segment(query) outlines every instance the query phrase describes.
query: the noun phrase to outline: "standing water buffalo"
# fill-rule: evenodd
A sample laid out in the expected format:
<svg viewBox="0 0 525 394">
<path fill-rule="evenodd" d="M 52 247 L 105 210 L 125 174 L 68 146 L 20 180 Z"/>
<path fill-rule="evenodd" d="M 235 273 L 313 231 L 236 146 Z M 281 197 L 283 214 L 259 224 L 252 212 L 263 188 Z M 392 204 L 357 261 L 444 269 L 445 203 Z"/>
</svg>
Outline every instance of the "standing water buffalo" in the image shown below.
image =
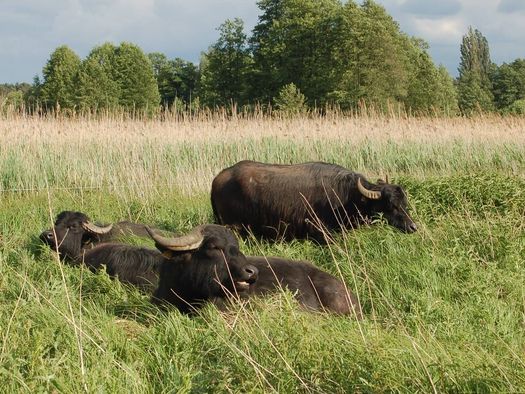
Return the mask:
<svg viewBox="0 0 525 394">
<path fill-rule="evenodd" d="M 148 236 L 144 226 L 140 224 L 124 221 L 104 226 L 100 226 L 93 223 L 88 216 L 81 212 L 67 211 L 63 211 L 57 217 L 53 229 L 43 231 L 40 235 L 40 239 L 54 250 L 59 252 L 61 258 L 73 261 L 80 255 L 84 249 L 91 248 L 97 244 L 112 241 L 126 235 L 134 235 L 144 237 Z"/>
<path fill-rule="evenodd" d="M 249 229 L 258 235 L 274 239 L 281 237 L 288 238 L 312 238 L 322 242 L 324 237 L 319 225 L 319 220 L 328 231 L 354 227 L 381 213 L 389 224 L 405 232 L 411 233 L 417 231 L 417 226 L 408 214 L 408 205 L 405 192 L 401 186 L 382 182 L 373 185 L 361 175 L 334 164 L 314 162 L 292 165 L 277 165 L 248 161 L 243 161 L 223 170 L 213 180 L 211 194 L 212 209 L 219 224 L 234 226 L 242 231 Z"/>
</svg>

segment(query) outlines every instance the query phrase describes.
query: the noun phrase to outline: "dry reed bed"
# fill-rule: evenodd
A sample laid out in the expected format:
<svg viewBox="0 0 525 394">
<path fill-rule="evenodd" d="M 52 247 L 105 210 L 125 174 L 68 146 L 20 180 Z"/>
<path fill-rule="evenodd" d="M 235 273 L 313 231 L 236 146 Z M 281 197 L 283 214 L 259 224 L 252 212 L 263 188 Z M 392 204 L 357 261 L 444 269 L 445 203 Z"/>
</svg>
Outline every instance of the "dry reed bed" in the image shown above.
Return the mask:
<svg viewBox="0 0 525 394">
<path fill-rule="evenodd" d="M 525 118 L 488 116 L 473 118 L 455 118 L 373 117 L 364 116 L 360 117 L 325 117 L 290 119 L 229 119 L 200 121 L 120 120 L 111 119 L 93 120 L 82 119 L 22 117 L 5 120 L 0 119 L 0 140 L 3 146 L 21 143 L 38 144 L 49 142 L 66 144 L 92 142 L 129 143 L 133 144 L 149 141 L 161 144 L 174 144 L 178 142 L 215 142 L 222 143 L 235 141 L 254 140 L 270 137 L 287 139 L 291 138 L 333 140 L 345 139 L 353 142 L 394 140 L 399 141 L 431 142 L 448 141 L 455 139 L 463 141 L 479 141 L 499 143 L 508 142 L 525 144 Z"/>
<path fill-rule="evenodd" d="M 501 169 L 522 175 L 525 161 L 525 118 L 480 117 L 472 119 L 460 118 L 362 117 L 322 117 L 278 120 L 266 118 L 181 121 L 94 119 L 37 118 L 27 117 L 0 120 L 0 191 L 14 191 L 53 188 L 107 188 L 145 196 L 157 193 L 166 188 L 175 188 L 184 194 L 207 190 L 214 175 L 221 169 L 239 160 L 246 159 L 285 163 L 315 160 L 335 162 L 374 176 L 388 172 L 395 176 L 406 174 L 422 177 L 432 174 L 460 171 L 474 171 L 493 164 Z"/>
</svg>

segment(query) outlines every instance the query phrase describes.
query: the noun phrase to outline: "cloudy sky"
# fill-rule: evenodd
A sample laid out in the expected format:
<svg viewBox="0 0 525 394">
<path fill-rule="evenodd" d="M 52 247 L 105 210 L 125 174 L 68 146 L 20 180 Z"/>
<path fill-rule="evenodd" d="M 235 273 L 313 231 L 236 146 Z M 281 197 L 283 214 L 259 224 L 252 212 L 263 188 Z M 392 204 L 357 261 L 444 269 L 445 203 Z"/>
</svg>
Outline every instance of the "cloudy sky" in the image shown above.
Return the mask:
<svg viewBox="0 0 525 394">
<path fill-rule="evenodd" d="M 39 74 L 52 51 L 58 46 L 66 44 L 82 57 L 86 56 L 92 47 L 108 41 L 115 43 L 129 41 L 137 44 L 146 52 L 164 52 L 169 58 L 179 57 L 197 63 L 200 53 L 218 38 L 216 28 L 227 18 L 239 17 L 243 19 L 248 32 L 256 24 L 259 11 L 254 0 L 0 0 L 0 83 L 31 82 L 34 75 Z M 459 61 L 459 47 L 461 39 L 470 24 L 480 30 L 488 40 L 493 61 L 499 64 L 525 57 L 525 0 L 378 0 L 399 23 L 404 32 L 424 39 L 430 44 L 430 52 L 435 62 L 446 66 L 452 75 L 456 75 Z"/>
</svg>

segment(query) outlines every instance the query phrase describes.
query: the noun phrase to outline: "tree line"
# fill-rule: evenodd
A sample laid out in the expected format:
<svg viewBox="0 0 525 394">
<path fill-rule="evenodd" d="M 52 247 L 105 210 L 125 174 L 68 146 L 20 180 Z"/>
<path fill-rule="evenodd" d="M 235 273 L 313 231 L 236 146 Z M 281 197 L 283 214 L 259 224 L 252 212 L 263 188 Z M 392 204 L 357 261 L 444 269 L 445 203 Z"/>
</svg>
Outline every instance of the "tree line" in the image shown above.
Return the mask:
<svg viewBox="0 0 525 394">
<path fill-rule="evenodd" d="M 428 46 L 423 40 L 406 35 L 383 7 L 370 0 L 361 2 L 334 0 L 259 0 L 260 16 L 250 35 L 246 35 L 242 19 L 227 20 L 218 28 L 219 38 L 202 54 L 199 65 L 179 58 L 171 59 L 161 53 L 146 54 L 136 45 L 124 42 L 117 46 L 110 43 L 95 47 L 84 60 L 66 46 L 60 46 L 51 55 L 42 71 L 42 77 L 35 77 L 33 84 L 7 85 L 0 86 L 0 97 L 4 91 L 4 103 L 29 109 L 37 107 L 45 110 L 92 111 L 117 109 L 155 113 L 161 108 L 175 110 L 208 107 L 251 108 L 255 105 L 273 107 L 280 111 L 301 112 L 313 108 L 337 107 L 343 110 L 355 110 L 367 105 L 382 111 L 395 104 L 414 114 L 469 114 L 479 111 L 496 111 L 519 114 L 525 112 L 525 60 L 520 59 L 497 67 L 490 59 L 488 42 L 478 30 L 469 28 L 460 45 L 461 59 L 458 78 L 454 80 L 443 66 L 435 66 L 428 52 Z"/>
</svg>

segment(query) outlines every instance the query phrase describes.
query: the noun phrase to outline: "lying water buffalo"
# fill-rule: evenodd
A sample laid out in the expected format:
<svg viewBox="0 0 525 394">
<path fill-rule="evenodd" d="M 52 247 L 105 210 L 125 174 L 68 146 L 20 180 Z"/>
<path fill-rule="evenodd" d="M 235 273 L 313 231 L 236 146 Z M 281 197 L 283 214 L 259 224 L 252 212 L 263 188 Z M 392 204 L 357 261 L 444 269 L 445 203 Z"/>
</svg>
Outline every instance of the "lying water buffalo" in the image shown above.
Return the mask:
<svg viewBox="0 0 525 394">
<path fill-rule="evenodd" d="M 248 294 L 255 295 L 268 294 L 279 288 L 287 289 L 294 293 L 296 298 L 306 309 L 316 311 L 328 311 L 334 313 L 346 315 L 352 315 L 360 319 L 362 315 L 361 307 L 356 297 L 346 286 L 343 282 L 332 275 L 319 269 L 309 262 L 303 261 L 293 261 L 275 257 L 248 257 L 248 262 L 258 269 L 258 279 L 250 288 Z"/>
<path fill-rule="evenodd" d="M 63 211 L 57 217 L 53 229 L 43 231 L 40 235 L 40 239 L 54 250 L 57 250 L 57 244 L 59 253 L 62 259 L 74 260 L 81 255 L 82 251 L 101 243 L 115 240 L 126 235 L 134 235 L 144 237 L 148 236 L 144 226 L 140 224 L 124 221 L 104 226 L 100 226 L 93 223 L 88 216 L 81 212 L 67 211 Z"/>
<path fill-rule="evenodd" d="M 258 269 L 251 265 L 240 251 L 237 239 L 229 229 L 218 225 L 201 225 L 186 235 L 173 238 L 165 238 L 147 229 L 161 251 L 122 244 L 102 244 L 92 249 L 86 250 L 79 260 L 92 269 L 97 269 L 104 265 L 108 273 L 122 281 L 152 291 L 154 303 L 163 301 L 173 304 L 182 312 L 191 312 L 207 301 L 222 305 L 224 299 L 232 295 L 240 295 L 248 290 L 257 278 Z"/>
<path fill-rule="evenodd" d="M 154 302 L 167 302 L 173 304 L 182 312 L 191 312 L 206 302 L 211 302 L 221 307 L 230 296 L 246 298 L 252 295 L 263 295 L 285 288 L 294 293 L 299 302 L 309 310 L 324 311 L 361 317 L 361 309 L 355 296 L 347 289 L 342 281 L 306 262 L 285 260 L 280 258 L 247 257 L 240 252 L 238 242 L 232 231 L 220 225 L 204 225 L 196 228 L 185 236 L 170 238 L 164 237 L 147 228 L 148 232 L 156 244 L 157 250 L 128 245 L 108 243 L 84 251 L 82 256 L 77 258 L 78 264 L 82 263 L 94 270 L 104 266 L 110 275 L 122 281 L 139 287 L 152 293 Z"/>
<path fill-rule="evenodd" d="M 251 161 L 243 161 L 223 170 L 213 180 L 211 194 L 211 202 L 216 219 L 220 224 L 231 225 L 242 231 L 249 229 L 255 234 L 274 239 L 282 237 L 287 238 L 312 238 L 323 242 L 324 238 L 319 226 L 319 220 L 328 231 L 338 230 L 342 227 L 351 228 L 368 220 L 378 214 L 382 214 L 389 224 L 405 232 L 411 233 L 417 231 L 417 226 L 408 214 L 408 205 L 405 192 L 401 186 L 381 181 L 377 184 L 370 183 L 362 175 L 333 164 L 314 162 L 292 165 L 281 165 L 267 164 Z"/>
<path fill-rule="evenodd" d="M 222 271 L 221 280 L 214 281 L 225 286 L 230 282 L 235 283 L 235 292 L 242 291 L 241 296 L 262 295 L 274 292 L 281 288 L 290 290 L 301 304 L 307 309 L 315 311 L 327 311 L 339 314 L 353 315 L 361 319 L 361 309 L 356 297 L 346 287 L 342 281 L 316 267 L 310 263 L 301 261 L 293 261 L 275 257 L 266 258 L 247 256 L 246 261 L 248 265 L 243 269 L 254 273 L 250 281 L 239 282 L 239 272 L 229 267 L 229 274 L 235 279 L 228 281 L 226 272 Z M 191 271 L 184 270 L 190 260 L 189 256 L 183 257 L 174 247 L 179 241 L 151 233 L 151 237 L 155 240 L 157 247 L 169 261 L 163 264 L 156 297 L 165 299 L 181 308 L 186 303 L 181 301 L 181 296 L 184 300 L 188 291 L 184 288 L 193 284 Z M 194 253 L 200 256 L 214 256 L 219 260 L 239 254 L 238 244 L 232 233 L 223 228 L 229 235 L 229 241 L 225 243 L 223 238 L 210 238 L 207 242 L 195 241 L 195 245 L 203 245 Z M 200 280 L 201 292 L 212 284 L 216 286 L 211 279 L 212 275 L 207 279 L 203 275 Z M 213 273 L 216 269 L 209 266 L 203 266 L 203 270 Z M 210 260 L 206 264 L 216 264 Z M 228 292 L 234 293 L 232 289 L 228 288 Z M 183 269 L 177 268 L 179 263 Z M 222 254 L 216 253 L 217 248 Z"/>
</svg>

